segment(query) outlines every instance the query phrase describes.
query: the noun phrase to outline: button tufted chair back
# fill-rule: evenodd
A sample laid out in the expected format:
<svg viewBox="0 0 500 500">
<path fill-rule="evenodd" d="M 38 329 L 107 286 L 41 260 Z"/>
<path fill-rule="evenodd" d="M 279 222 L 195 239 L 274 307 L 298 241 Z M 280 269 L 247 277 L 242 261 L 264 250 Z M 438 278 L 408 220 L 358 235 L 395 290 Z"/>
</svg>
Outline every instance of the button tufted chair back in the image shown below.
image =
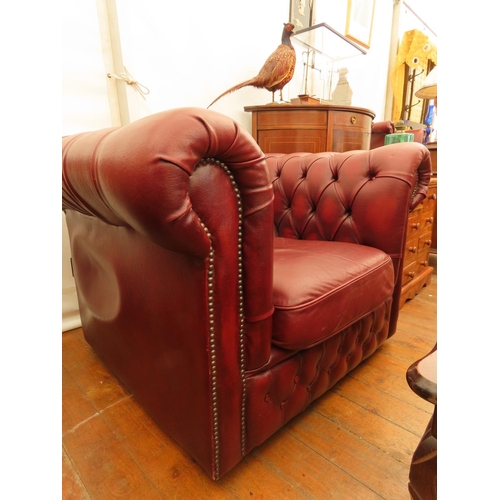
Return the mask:
<svg viewBox="0 0 500 500">
<path fill-rule="evenodd" d="M 285 155 L 266 155 L 274 192 L 274 222 L 276 235 L 288 238 L 351 242 L 364 245 L 382 246 L 387 253 L 397 256 L 401 251 L 401 241 L 394 237 L 394 223 L 402 225 L 401 216 L 392 210 L 407 194 L 403 184 L 395 191 L 391 179 L 395 173 L 386 167 L 391 163 L 395 169 L 404 151 L 394 149 L 394 155 L 387 156 L 387 150 L 344 153 L 296 153 Z M 427 172 L 421 172 L 411 203 L 411 210 L 423 200 L 430 177 Z M 366 203 L 367 196 L 374 198 L 368 207 Z M 405 182 L 412 181 L 409 176 Z"/>
</svg>

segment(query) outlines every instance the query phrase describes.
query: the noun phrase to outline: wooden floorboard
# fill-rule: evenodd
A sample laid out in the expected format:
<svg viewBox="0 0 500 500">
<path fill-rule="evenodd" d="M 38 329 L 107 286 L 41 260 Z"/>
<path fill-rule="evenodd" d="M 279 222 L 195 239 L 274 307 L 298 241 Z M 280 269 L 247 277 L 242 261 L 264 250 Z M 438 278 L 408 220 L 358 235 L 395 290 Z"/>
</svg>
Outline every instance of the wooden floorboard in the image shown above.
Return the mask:
<svg viewBox="0 0 500 500">
<path fill-rule="evenodd" d="M 401 309 L 397 332 L 378 351 L 262 445 L 250 453 L 238 466 L 217 482 L 212 481 L 175 441 L 158 429 L 155 423 L 102 364 L 85 341 L 81 328 L 62 334 L 62 371 L 62 488 L 64 500 L 153 499 L 270 499 L 409 500 L 407 485 L 410 460 L 434 408 L 413 393 L 406 382 L 406 371 L 409 365 L 429 352 L 436 342 L 437 274 L 435 269 L 431 283 Z"/>
</svg>

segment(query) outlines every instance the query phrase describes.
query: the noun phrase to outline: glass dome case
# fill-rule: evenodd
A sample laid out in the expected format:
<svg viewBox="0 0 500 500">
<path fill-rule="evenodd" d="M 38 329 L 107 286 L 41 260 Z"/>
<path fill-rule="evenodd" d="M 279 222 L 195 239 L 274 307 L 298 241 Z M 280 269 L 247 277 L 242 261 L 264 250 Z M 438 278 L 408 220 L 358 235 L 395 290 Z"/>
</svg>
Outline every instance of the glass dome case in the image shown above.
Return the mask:
<svg viewBox="0 0 500 500">
<path fill-rule="evenodd" d="M 367 51 L 350 40 L 325 23 L 321 23 L 298 31 L 291 37 L 296 51 L 297 60 L 293 84 L 290 93 L 295 94 L 300 102 L 323 102 L 331 104 L 338 104 L 351 105 L 352 94 L 347 75 L 352 71 L 359 71 L 361 56 L 366 55 Z"/>
</svg>

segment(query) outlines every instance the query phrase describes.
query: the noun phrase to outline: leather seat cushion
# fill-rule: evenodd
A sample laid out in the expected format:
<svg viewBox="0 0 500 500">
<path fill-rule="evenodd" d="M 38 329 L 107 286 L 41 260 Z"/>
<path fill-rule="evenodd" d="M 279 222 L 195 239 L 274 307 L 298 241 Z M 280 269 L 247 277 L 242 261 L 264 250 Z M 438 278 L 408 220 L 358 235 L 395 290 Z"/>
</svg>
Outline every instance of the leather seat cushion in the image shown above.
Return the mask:
<svg viewBox="0 0 500 500">
<path fill-rule="evenodd" d="M 381 250 L 371 247 L 350 243 L 310 240 L 302 240 L 276 237 L 274 248 L 274 270 L 273 295 L 275 310 L 273 317 L 273 344 L 286 349 L 304 349 L 324 341 L 375 309 L 392 296 L 394 285 L 394 272 L 391 258 Z"/>
</svg>

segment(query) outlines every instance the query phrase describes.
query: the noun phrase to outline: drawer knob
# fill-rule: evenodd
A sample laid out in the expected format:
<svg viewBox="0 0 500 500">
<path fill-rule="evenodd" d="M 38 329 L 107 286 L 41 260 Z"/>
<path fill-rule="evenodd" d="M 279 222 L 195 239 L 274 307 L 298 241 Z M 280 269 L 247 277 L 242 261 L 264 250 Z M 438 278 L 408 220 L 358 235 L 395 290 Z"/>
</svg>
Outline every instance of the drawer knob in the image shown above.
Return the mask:
<svg viewBox="0 0 500 500">
<path fill-rule="evenodd" d="M 408 272 L 408 276 L 411 278 L 413 278 L 415 276 L 416 272 L 412 271 L 410 272 Z"/>
<path fill-rule="evenodd" d="M 432 224 L 434 222 L 434 218 L 432 217 L 430 217 L 426 219 L 426 223 L 428 223 Z"/>
<path fill-rule="evenodd" d="M 417 248 L 415 245 L 414 247 L 410 247 L 408 248 L 409 252 L 414 253 L 416 253 L 417 249 Z"/>
<path fill-rule="evenodd" d="M 413 223 L 411 227 L 414 229 L 418 229 L 420 224 L 421 223 Z"/>
<path fill-rule="evenodd" d="M 436 193 L 435 193 L 431 195 L 430 198 L 430 199 L 435 200 L 437 199 L 437 197 Z"/>
<path fill-rule="evenodd" d="M 356 116 L 352 115 L 354 116 L 351 116 L 350 120 L 353 125 L 356 124 L 357 120 Z"/>
<path fill-rule="evenodd" d="M 426 261 L 422 261 L 420 262 L 421 266 L 426 267 L 428 266 L 428 262 Z"/>
<path fill-rule="evenodd" d="M 430 239 L 424 241 L 424 243 L 425 245 L 430 246 L 432 241 L 433 240 L 428 240 Z"/>
</svg>

